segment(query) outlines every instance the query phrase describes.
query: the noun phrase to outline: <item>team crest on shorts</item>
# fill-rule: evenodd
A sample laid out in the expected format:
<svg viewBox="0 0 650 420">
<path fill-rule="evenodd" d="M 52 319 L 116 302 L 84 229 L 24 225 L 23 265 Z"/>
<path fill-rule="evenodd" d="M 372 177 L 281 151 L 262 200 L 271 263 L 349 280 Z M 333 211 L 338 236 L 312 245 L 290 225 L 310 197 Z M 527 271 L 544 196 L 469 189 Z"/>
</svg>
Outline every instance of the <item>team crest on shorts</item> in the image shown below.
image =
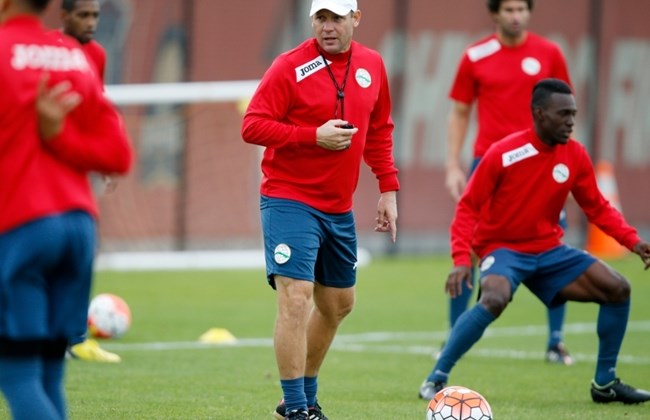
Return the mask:
<svg viewBox="0 0 650 420">
<path fill-rule="evenodd" d="M 495 262 L 495 257 L 491 256 L 486 257 L 482 262 L 480 268 L 481 271 L 485 271 L 489 269 Z"/>
<path fill-rule="evenodd" d="M 289 261 L 289 260 L 291 256 L 291 250 L 289 246 L 283 243 L 277 245 L 274 251 L 274 259 L 276 263 L 280 264 L 284 264 Z"/>
</svg>

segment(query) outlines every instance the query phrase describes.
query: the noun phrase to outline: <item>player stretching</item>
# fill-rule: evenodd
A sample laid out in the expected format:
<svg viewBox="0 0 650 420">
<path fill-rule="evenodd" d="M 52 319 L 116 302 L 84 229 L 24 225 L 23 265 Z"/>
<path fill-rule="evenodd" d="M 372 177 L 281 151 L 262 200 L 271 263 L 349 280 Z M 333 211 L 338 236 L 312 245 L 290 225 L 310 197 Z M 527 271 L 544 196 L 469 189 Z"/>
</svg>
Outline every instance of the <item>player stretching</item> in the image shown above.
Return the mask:
<svg viewBox="0 0 650 420">
<path fill-rule="evenodd" d="M 567 301 L 598 303 L 597 331 L 599 343 L 595 375 L 591 387 L 592 401 L 603 403 L 618 401 L 628 404 L 650 401 L 650 392 L 636 389 L 621 382 L 616 376 L 616 366 L 630 311 L 631 285 L 622 275 L 584 251 L 561 244 L 562 232 L 556 221 L 570 192 L 590 221 L 627 248 L 640 256 L 646 268 L 650 267 L 650 244 L 640 238 L 636 230 L 625 222 L 623 217 L 600 193 L 591 161 L 584 147 L 570 136 L 575 123 L 576 107 L 571 88 L 564 82 L 557 79 L 544 79 L 536 84 L 532 96 L 533 128 L 518 132 L 491 146 L 478 166 L 458 204 L 451 228 L 451 244 L 454 266 L 444 288 L 452 298 L 460 293 L 464 283 L 470 283 L 471 250 L 480 257 L 480 300 L 460 317 L 452 329 L 447 343 L 426 382 L 436 391 L 444 387 L 455 364 L 481 337 L 488 326 L 504 311 L 520 285 L 524 285 L 548 307 L 560 305 Z"/>
<path fill-rule="evenodd" d="M 473 102 L 477 104 L 478 131 L 473 146 L 473 161 L 469 171 L 470 177 L 489 146 L 514 132 L 528 127 L 532 122 L 529 107 L 532 89 L 535 83 L 543 78 L 554 77 L 570 83 L 566 62 L 558 46 L 550 41 L 527 30 L 534 4 L 534 0 L 487 0 L 486 4 L 497 29 L 494 33 L 470 45 L 463 54 L 449 95 L 452 102 L 448 125 L 448 151 L 446 185 L 454 200 L 458 201 L 467 181 L 460 157 L 468 130 Z M 573 362 L 562 342 L 562 332 L 565 315 L 565 305 L 548 310 L 548 323 L 549 331 L 546 356 L 548 361 L 569 365 Z M 460 315 L 467 309 L 472 293 L 471 289 L 464 286 L 462 293 L 449 301 L 449 323 L 452 328 Z M 425 383 L 420 392 L 421 397 L 429 399 L 433 396 Z"/>
</svg>

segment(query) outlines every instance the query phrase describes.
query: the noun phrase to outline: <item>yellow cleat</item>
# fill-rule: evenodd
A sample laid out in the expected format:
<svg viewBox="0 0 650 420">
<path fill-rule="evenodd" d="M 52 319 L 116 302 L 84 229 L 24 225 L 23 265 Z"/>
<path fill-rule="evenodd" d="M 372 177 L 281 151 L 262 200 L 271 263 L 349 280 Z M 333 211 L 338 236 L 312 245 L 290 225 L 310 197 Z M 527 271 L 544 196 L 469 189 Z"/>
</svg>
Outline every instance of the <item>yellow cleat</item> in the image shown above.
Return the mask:
<svg viewBox="0 0 650 420">
<path fill-rule="evenodd" d="M 67 350 L 67 355 L 71 358 L 86 361 L 113 363 L 117 363 L 121 361 L 121 357 L 118 355 L 102 349 L 97 341 L 93 339 L 87 339 L 82 342 L 69 347 Z"/>
</svg>

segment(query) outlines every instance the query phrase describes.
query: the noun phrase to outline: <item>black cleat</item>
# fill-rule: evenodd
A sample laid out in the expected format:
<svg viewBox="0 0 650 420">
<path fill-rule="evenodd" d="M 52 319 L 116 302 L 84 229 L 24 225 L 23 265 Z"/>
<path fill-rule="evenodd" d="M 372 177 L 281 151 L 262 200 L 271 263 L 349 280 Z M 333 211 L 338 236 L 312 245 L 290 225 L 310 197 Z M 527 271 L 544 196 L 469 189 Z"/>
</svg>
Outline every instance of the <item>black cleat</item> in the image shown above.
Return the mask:
<svg viewBox="0 0 650 420">
<path fill-rule="evenodd" d="M 425 380 L 421 386 L 419 390 L 419 398 L 429 401 L 441 390 L 447 385 L 443 382 L 430 382 Z"/>
<path fill-rule="evenodd" d="M 560 342 L 556 345 L 547 349 L 546 356 L 545 358 L 547 362 L 569 366 L 573 364 L 574 362 L 564 344 Z"/>
<path fill-rule="evenodd" d="M 308 408 L 308 417 L 306 417 L 310 420 L 328 420 L 328 418 L 323 414 L 321 406 L 316 402 L 315 406 Z M 285 419 L 286 410 L 286 406 L 283 399 L 281 400 L 275 410 L 273 415 L 276 419 L 281 420 Z"/>
<path fill-rule="evenodd" d="M 318 402 L 317 401 L 314 407 L 310 407 L 308 408 L 309 420 L 328 420 L 328 418 L 324 415 Z"/>
<path fill-rule="evenodd" d="M 621 382 L 619 378 L 616 378 L 615 380 L 604 386 L 600 386 L 592 381 L 591 390 L 592 400 L 597 403 L 621 402 L 624 404 L 638 404 L 646 401 L 650 401 L 650 392 L 645 390 L 637 389 Z"/>
<path fill-rule="evenodd" d="M 309 415 L 307 411 L 303 410 L 293 410 L 285 415 L 284 420 L 309 420 Z"/>
</svg>

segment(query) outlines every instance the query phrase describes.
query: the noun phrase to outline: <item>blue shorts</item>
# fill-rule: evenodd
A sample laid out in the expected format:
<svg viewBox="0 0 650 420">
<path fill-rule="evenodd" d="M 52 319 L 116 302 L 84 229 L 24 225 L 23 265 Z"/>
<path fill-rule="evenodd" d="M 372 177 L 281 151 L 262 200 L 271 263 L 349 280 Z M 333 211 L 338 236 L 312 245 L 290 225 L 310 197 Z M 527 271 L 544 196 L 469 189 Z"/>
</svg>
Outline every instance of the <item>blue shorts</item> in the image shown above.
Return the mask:
<svg viewBox="0 0 650 420">
<path fill-rule="evenodd" d="M 54 216 L 41 218 L 0 234 L 0 338 L 10 340 L 67 340 L 83 335 L 87 327 L 87 315 L 96 239 L 96 228 L 94 219 L 86 212 L 73 211 Z"/>
<path fill-rule="evenodd" d="M 278 275 L 290 278 L 317 282 L 325 286 L 339 288 L 349 288 L 356 284 L 357 242 L 354 217 L 352 211 L 340 214 L 328 214 L 296 201 L 262 196 L 260 201 L 262 227 L 265 247 L 266 273 L 269 284 L 275 289 L 274 275 Z"/>
<path fill-rule="evenodd" d="M 584 251 L 565 245 L 561 245 L 539 254 L 530 254 L 522 253 L 503 248 L 495 250 L 481 260 L 480 267 L 480 278 L 490 275 L 496 275 L 503 276 L 509 280 L 512 288 L 512 297 L 518 287 L 522 283 L 548 307 L 559 306 L 566 301 L 556 296 L 564 287 L 575 280 L 590 266 L 597 261 L 594 257 Z"/>
</svg>

